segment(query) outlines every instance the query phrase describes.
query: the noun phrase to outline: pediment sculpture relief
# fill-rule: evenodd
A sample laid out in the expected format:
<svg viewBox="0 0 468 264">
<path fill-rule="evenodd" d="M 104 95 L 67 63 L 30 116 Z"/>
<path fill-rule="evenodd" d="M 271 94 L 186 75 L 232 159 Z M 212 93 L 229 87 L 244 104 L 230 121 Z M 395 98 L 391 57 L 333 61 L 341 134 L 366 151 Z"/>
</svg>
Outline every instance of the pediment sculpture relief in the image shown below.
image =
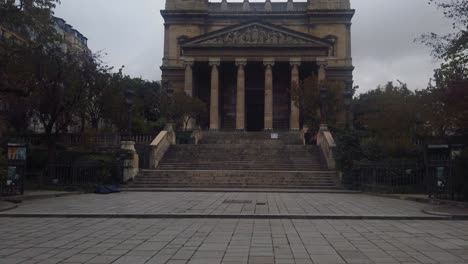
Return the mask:
<svg viewBox="0 0 468 264">
<path fill-rule="evenodd" d="M 197 44 L 218 45 L 286 45 L 298 45 L 313 44 L 313 42 L 293 35 L 278 31 L 267 28 L 262 27 L 255 25 L 250 26 L 221 34 L 209 39 L 200 42 Z"/>
</svg>

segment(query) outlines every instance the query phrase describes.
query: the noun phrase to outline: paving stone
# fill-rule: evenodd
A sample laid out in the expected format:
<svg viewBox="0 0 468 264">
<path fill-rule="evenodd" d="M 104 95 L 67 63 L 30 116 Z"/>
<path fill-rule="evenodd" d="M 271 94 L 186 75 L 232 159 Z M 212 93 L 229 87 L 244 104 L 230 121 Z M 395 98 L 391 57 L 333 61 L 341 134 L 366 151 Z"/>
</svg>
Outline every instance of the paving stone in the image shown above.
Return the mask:
<svg viewBox="0 0 468 264">
<path fill-rule="evenodd" d="M 34 213 L 47 214 L 164 214 L 232 214 L 236 215 L 255 214 L 287 215 L 291 214 L 302 215 L 325 215 L 374 216 L 428 216 L 421 211 L 427 206 L 425 204 L 382 197 L 369 196 L 364 194 L 324 193 L 249 193 L 237 192 L 229 193 L 207 192 L 126 192 L 107 196 L 88 194 L 50 199 L 26 201 L 17 208 L 3 213 L 14 214 Z M 250 201 L 248 205 L 227 205 L 225 201 Z M 175 243 L 183 243 L 185 238 L 179 238 Z M 142 234 L 139 238 L 146 240 L 148 235 Z M 332 229 L 328 232 L 337 232 Z M 406 231 L 399 234 L 405 235 Z"/>
</svg>

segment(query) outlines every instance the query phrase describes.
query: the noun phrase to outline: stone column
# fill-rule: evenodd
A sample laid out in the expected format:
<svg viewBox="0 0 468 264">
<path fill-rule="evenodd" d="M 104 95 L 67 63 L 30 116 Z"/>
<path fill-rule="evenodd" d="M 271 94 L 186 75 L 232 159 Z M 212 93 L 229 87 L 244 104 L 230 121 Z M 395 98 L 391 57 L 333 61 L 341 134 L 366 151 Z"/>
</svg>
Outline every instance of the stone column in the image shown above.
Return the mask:
<svg viewBox="0 0 468 264">
<path fill-rule="evenodd" d="M 193 68 L 194 60 L 191 58 L 184 58 L 183 63 L 185 67 L 185 77 L 184 90 L 187 95 L 192 96 L 193 96 Z"/>
<path fill-rule="evenodd" d="M 272 58 L 267 58 L 269 59 L 264 59 L 265 71 L 265 91 L 264 114 L 264 129 L 267 130 L 273 130 L 273 77 L 272 68 L 274 65 L 274 59 Z"/>
<path fill-rule="evenodd" d="M 290 123 L 290 130 L 300 130 L 300 113 L 299 109 L 296 104 L 296 103 L 292 98 L 291 100 L 291 104 Z M 291 70 L 291 87 L 300 85 L 299 84 L 299 67 L 301 63 L 301 59 L 299 58 L 293 58 L 290 60 Z"/>
<path fill-rule="evenodd" d="M 247 60 L 243 58 L 244 59 L 236 59 L 236 66 L 238 67 L 237 78 L 237 91 L 236 114 L 236 129 L 239 130 L 245 130 L 245 71 L 244 69 L 246 65 L 247 61 Z"/>
<path fill-rule="evenodd" d="M 184 91 L 188 96 L 193 97 L 193 66 L 194 62 L 193 58 L 183 58 L 183 63 L 185 67 L 184 90 Z M 193 129 L 196 125 L 196 123 L 194 119 L 189 119 L 184 129 L 189 130 Z"/>
<path fill-rule="evenodd" d="M 317 59 L 317 64 L 319 68 L 318 75 L 318 80 L 319 82 L 327 80 L 326 79 L 326 71 L 327 61 L 324 59 Z"/>
<path fill-rule="evenodd" d="M 219 73 L 218 68 L 220 64 L 220 59 L 218 58 L 210 58 L 209 60 L 209 64 L 211 67 L 211 83 L 210 118 L 210 130 L 219 130 L 219 77 Z"/>
<path fill-rule="evenodd" d="M 326 59 L 317 59 L 317 64 L 319 68 L 318 73 L 318 77 L 319 89 L 322 89 L 322 87 L 321 83 L 325 81 L 326 79 L 326 69 L 327 63 Z M 320 111 L 321 121 L 322 124 L 326 123 L 326 113 L 322 103 L 321 101 Z M 329 88 L 327 87 L 323 87 L 327 89 Z"/>
</svg>

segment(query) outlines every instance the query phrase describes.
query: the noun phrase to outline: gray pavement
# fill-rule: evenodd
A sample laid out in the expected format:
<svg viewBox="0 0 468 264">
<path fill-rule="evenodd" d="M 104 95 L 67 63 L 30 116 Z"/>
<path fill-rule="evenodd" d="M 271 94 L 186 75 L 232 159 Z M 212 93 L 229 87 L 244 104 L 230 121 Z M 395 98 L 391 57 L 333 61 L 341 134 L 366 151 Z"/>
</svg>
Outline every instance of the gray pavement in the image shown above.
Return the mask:
<svg viewBox="0 0 468 264">
<path fill-rule="evenodd" d="M 0 214 L 28 214 L 61 215 L 71 214 L 130 215 L 155 215 L 159 214 L 185 216 L 193 215 L 220 216 L 241 216 L 245 215 L 262 216 L 328 216 L 390 216 L 417 217 L 429 216 L 421 211 L 428 205 L 411 201 L 407 201 L 361 194 L 323 193 L 256 193 L 234 192 L 225 193 L 216 192 L 125 192 L 120 194 L 103 195 L 89 194 L 29 201 L 25 201 L 17 208 Z"/>
<path fill-rule="evenodd" d="M 268 264 L 272 263 L 283 264 L 295 263 L 300 264 L 389 263 L 451 263 L 468 263 L 468 223 L 460 221 L 439 221 L 321 220 L 216 219 L 128 219 L 0 218 L 0 263 L 122 263 L 195 264 Z"/>
<path fill-rule="evenodd" d="M 1 201 L 0 202 L 0 212 L 7 211 L 17 207 L 15 204 L 9 202 Z"/>
</svg>

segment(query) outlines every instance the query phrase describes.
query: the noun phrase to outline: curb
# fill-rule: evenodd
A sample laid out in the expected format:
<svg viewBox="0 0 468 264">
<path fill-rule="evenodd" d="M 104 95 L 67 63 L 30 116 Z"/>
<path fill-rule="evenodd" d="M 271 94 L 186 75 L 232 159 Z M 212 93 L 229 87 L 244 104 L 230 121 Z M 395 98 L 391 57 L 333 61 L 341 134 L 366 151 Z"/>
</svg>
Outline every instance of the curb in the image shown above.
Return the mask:
<svg viewBox="0 0 468 264">
<path fill-rule="evenodd" d="M 20 203 L 24 201 L 33 200 L 45 199 L 52 198 L 64 197 L 68 196 L 77 195 L 83 194 L 83 192 L 72 192 L 68 193 L 61 193 L 51 194 L 27 195 L 23 195 L 8 197 L 0 198 L 0 201 L 4 201 L 12 203 Z"/>
<path fill-rule="evenodd" d="M 200 189 L 193 188 L 189 189 L 179 188 L 125 188 L 121 188 L 121 192 L 223 192 L 232 193 L 236 192 L 243 193 L 318 193 L 341 194 L 362 194 L 362 192 L 358 191 L 338 190 L 328 189 L 319 190 L 321 189 L 296 189 L 298 190 L 292 189 L 216 189 L 212 188 L 208 189 L 204 189 L 200 188 Z"/>
<path fill-rule="evenodd" d="M 363 194 L 375 196 L 380 197 L 390 198 L 394 199 L 410 201 L 429 204 L 436 205 L 448 205 L 458 207 L 468 207 L 468 202 L 464 202 L 445 200 L 435 199 L 427 197 L 428 198 L 418 197 L 411 197 L 402 195 L 384 194 L 375 193 L 367 192 L 362 192 Z"/>
<path fill-rule="evenodd" d="M 3 212 L 8 211 L 14 209 L 18 207 L 17 205 L 13 203 L 0 201 L 0 205 L 2 205 L 0 208 L 0 212 Z M 4 205 L 5 203 L 5 206 L 2 206 Z"/>
<path fill-rule="evenodd" d="M 288 219 L 295 220 L 293 219 L 302 220 L 455 220 L 451 217 L 445 216 L 413 216 L 397 215 L 393 216 L 377 215 L 358 216 L 348 215 L 211 215 L 189 214 L 44 214 L 37 213 L 27 214 L 10 214 L 6 213 L 4 214 L 0 214 L 0 218 L 119 218 L 142 219 Z"/>
<path fill-rule="evenodd" d="M 463 215 L 451 214 L 435 211 L 430 210 L 426 209 L 423 209 L 422 212 L 429 215 L 443 217 L 448 217 L 452 219 L 453 220 L 468 220 L 468 215 Z"/>
</svg>

